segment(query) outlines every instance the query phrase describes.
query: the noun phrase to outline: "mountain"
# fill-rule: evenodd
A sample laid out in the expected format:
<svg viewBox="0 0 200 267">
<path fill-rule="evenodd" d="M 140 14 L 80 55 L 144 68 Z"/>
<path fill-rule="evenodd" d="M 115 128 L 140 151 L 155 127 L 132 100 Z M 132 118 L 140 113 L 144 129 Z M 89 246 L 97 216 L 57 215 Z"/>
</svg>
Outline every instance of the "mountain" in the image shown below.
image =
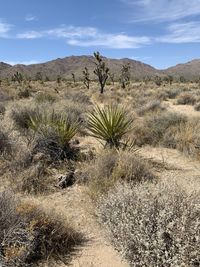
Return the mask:
<svg viewBox="0 0 200 267">
<path fill-rule="evenodd" d="M 167 74 L 169 74 L 175 76 L 183 76 L 187 79 L 195 79 L 200 77 L 200 59 L 197 59 L 190 61 L 184 64 L 179 64 L 173 67 L 172 67 L 169 68 L 163 71 Z"/>
<path fill-rule="evenodd" d="M 53 60 L 45 63 L 36 64 L 28 65 L 17 65 L 11 66 L 5 63 L 5 67 L 0 68 L 0 77 L 11 77 L 15 72 L 20 72 L 27 77 L 35 78 L 36 74 L 39 72 L 42 74 L 43 78 L 47 77 L 51 79 L 56 79 L 58 75 L 67 78 L 71 78 L 71 73 L 75 73 L 75 76 L 78 78 L 82 77 L 82 72 L 85 67 L 87 67 L 93 76 L 93 71 L 95 66 L 94 62 L 94 58 L 91 56 L 72 56 L 67 58 Z M 132 60 L 127 58 L 121 59 L 114 59 L 104 58 L 105 61 L 109 68 L 112 73 L 115 73 L 116 77 L 119 76 L 121 69 L 123 64 L 129 63 L 130 65 L 131 74 L 133 78 L 142 78 L 146 76 L 151 76 L 155 75 L 158 71 L 151 66 L 143 63 L 139 61 Z"/>
<path fill-rule="evenodd" d="M 3 62 L 0 62 L 0 74 L 11 67 L 12 67 L 12 66 Z"/>
<path fill-rule="evenodd" d="M 91 77 L 94 77 L 93 71 L 95 66 L 94 62 L 94 58 L 91 56 L 72 56 L 61 59 L 61 58 L 43 63 L 38 64 L 26 65 L 16 65 L 12 66 L 6 63 L 0 62 L 0 78 L 11 77 L 16 71 L 20 72 L 25 76 L 34 79 L 39 71 L 44 79 L 47 77 L 51 80 L 55 80 L 59 75 L 64 78 L 72 78 L 71 74 L 75 73 L 76 78 L 79 79 L 82 77 L 82 72 L 85 67 L 87 67 L 91 73 Z M 147 76 L 166 75 L 173 75 L 174 77 L 178 77 L 183 76 L 187 79 L 197 79 L 200 75 L 200 59 L 196 59 L 191 61 L 184 64 L 179 64 L 173 67 L 171 67 L 165 70 L 159 70 L 147 64 L 134 60 L 126 58 L 122 59 L 116 59 L 104 58 L 104 60 L 110 69 L 110 72 L 115 74 L 115 77 L 119 77 L 121 71 L 122 65 L 129 63 L 132 78 L 143 78 Z"/>
</svg>

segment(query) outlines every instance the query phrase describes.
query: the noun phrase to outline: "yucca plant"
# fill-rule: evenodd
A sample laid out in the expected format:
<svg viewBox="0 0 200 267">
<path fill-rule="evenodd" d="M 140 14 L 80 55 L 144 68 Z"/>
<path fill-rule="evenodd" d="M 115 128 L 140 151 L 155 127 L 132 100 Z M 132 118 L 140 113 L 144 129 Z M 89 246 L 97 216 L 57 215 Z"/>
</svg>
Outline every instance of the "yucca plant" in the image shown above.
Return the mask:
<svg viewBox="0 0 200 267">
<path fill-rule="evenodd" d="M 97 106 L 94 110 L 94 111 L 89 113 L 88 118 L 88 126 L 87 126 L 90 135 L 100 140 L 105 142 L 105 146 L 107 146 L 111 148 L 117 148 L 117 149 L 122 145 L 123 145 L 122 139 L 132 128 L 133 119 L 129 118 L 127 115 L 127 113 L 124 108 L 113 105 L 110 105 L 106 107 L 101 109 L 101 108 Z"/>
<path fill-rule="evenodd" d="M 30 119 L 30 128 L 37 134 L 38 138 L 37 146 L 37 150 L 44 152 L 45 151 L 53 157 L 59 158 L 63 159 L 67 157 L 71 154 L 70 142 L 77 132 L 79 128 L 78 122 L 73 122 L 67 117 L 62 116 L 64 115 L 57 114 L 53 111 L 50 115 L 45 113 L 43 114 L 38 114 Z"/>
</svg>

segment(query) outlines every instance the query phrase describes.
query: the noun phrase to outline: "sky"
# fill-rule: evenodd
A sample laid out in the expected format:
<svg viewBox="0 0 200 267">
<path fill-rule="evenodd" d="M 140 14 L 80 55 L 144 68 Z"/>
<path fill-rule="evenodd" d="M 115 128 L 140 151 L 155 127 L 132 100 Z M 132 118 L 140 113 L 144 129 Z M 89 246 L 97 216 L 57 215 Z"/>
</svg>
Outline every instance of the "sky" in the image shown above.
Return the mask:
<svg viewBox="0 0 200 267">
<path fill-rule="evenodd" d="M 75 55 L 91 55 L 95 51 L 99 51 L 102 55 L 112 58 L 131 58 L 151 65 L 157 68 L 162 69 L 194 59 L 200 58 L 200 0 L 16 0 L 0 0 L 0 61 L 6 62 L 10 64 L 30 64 L 44 62 L 58 58 Z"/>
</svg>

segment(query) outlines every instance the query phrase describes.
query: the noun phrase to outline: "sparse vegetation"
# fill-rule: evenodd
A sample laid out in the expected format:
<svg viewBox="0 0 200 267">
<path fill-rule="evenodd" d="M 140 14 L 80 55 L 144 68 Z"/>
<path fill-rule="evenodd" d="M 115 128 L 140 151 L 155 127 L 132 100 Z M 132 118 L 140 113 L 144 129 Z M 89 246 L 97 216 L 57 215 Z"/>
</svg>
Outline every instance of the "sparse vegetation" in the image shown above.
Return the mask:
<svg viewBox="0 0 200 267">
<path fill-rule="evenodd" d="M 128 185 L 118 185 L 115 190 L 110 192 L 107 197 L 104 196 L 99 203 L 97 211 L 101 221 L 107 229 L 110 235 L 111 240 L 115 246 L 129 262 L 131 266 L 194 266 L 198 266 L 200 261 L 199 254 L 200 245 L 199 240 L 200 236 L 199 229 L 199 210 L 200 200 L 198 192 L 188 195 L 177 185 L 167 180 L 167 183 L 161 182 L 154 184 L 147 183 L 130 188 Z"/>
<path fill-rule="evenodd" d="M 98 265 L 95 257 L 106 266 L 111 263 L 115 266 L 124 266 L 119 254 L 119 264 L 115 264 L 116 254 L 105 238 L 109 237 L 115 248 L 119 250 L 130 266 L 167 267 L 195 267 L 200 265 L 199 253 L 199 181 L 200 139 L 199 104 L 200 98 L 199 79 L 190 81 L 189 76 L 184 76 L 185 82 L 180 84 L 179 75 L 170 71 L 160 73 L 149 66 L 123 59 L 119 61 L 105 58 L 97 52 L 93 58 L 80 57 L 81 65 L 76 57 L 55 60 L 44 65 L 30 65 L 26 73 L 26 66 L 15 67 L 7 66 L 7 72 L 0 71 L 0 103 L 0 264 L 6 267 L 72 265 L 87 252 L 88 264 L 80 262 L 80 266 L 90 266 L 91 259 L 90 255 L 94 252 L 94 266 Z M 84 249 L 70 261 L 70 257 L 82 239 L 79 230 L 83 231 L 91 245 Z M 14 74 L 20 70 L 15 81 L 7 73 Z M 110 256 L 110 250 L 113 257 L 111 261 L 104 260 Z M 99 218 L 100 225 L 93 222 Z M 107 229 L 106 235 L 102 232 Z M 96 216 L 91 216 L 96 211 Z"/>
</svg>

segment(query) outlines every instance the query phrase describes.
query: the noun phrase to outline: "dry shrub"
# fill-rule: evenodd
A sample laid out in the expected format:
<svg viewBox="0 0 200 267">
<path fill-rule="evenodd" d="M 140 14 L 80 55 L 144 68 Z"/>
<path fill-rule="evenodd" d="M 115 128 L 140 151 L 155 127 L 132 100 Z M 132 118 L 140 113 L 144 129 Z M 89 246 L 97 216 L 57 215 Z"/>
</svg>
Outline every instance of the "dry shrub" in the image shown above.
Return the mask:
<svg viewBox="0 0 200 267">
<path fill-rule="evenodd" d="M 81 104 L 86 105 L 91 105 L 90 97 L 86 95 L 83 91 L 77 92 L 69 91 L 65 94 L 65 98 L 71 100 L 72 102 Z"/>
<path fill-rule="evenodd" d="M 0 129 L 0 156 L 6 156 L 11 154 L 13 150 L 13 144 L 11 140 L 8 132 L 2 129 Z M 0 124 L 1 128 L 3 127 Z"/>
<path fill-rule="evenodd" d="M 186 121 L 186 117 L 176 113 L 166 112 L 164 113 L 148 114 L 141 123 L 135 126 L 134 131 L 134 135 L 135 143 L 140 146 L 145 144 L 149 144 L 153 145 L 162 144 L 163 142 L 163 137 L 166 131 L 172 127 L 180 126 L 179 125 L 179 124 Z"/>
<path fill-rule="evenodd" d="M 2 103 L 0 103 L 0 115 L 4 115 L 6 110 L 6 108 L 4 104 Z"/>
<path fill-rule="evenodd" d="M 163 266 L 167 267 L 188 266 L 200 266 L 200 223 L 199 219 L 200 215 L 200 198 L 199 191 L 189 195 L 185 192 L 177 185 L 168 181 L 168 183 L 160 182 L 156 184 L 151 184 L 147 183 L 131 188 L 127 185 L 118 185 L 114 191 L 110 191 L 108 195 L 102 197 L 98 204 L 97 213 L 101 222 L 107 229 L 111 239 L 114 245 L 130 263 L 130 266 L 139 267 L 148 267 Z"/>
<path fill-rule="evenodd" d="M 181 123 L 175 127 L 173 127 L 167 131 L 166 132 L 164 136 L 163 144 L 167 147 L 170 147 L 175 148 L 187 154 L 188 155 L 195 156 L 195 155 L 199 157 L 200 155 L 200 123 L 199 119 L 192 119 L 192 120 L 185 122 Z"/>
<path fill-rule="evenodd" d="M 188 92 L 180 94 L 177 100 L 177 104 L 180 105 L 194 105 L 196 103 L 196 99 L 195 96 L 190 93 L 186 93 Z"/>
<path fill-rule="evenodd" d="M 39 260 L 43 260 L 52 259 L 65 261 L 67 256 L 70 256 L 75 246 L 79 244 L 83 240 L 81 235 L 68 225 L 64 221 L 59 215 L 52 212 L 45 211 L 37 205 L 32 203 L 19 201 L 11 192 L 0 193 L 0 243 L 1 250 L 0 251 L 0 256 L 3 266 L 17 267 L 32 266 L 33 263 L 37 264 Z"/>
<path fill-rule="evenodd" d="M 160 100 L 153 100 L 151 101 L 142 107 L 137 110 L 137 114 L 140 116 L 142 116 L 149 112 L 156 112 L 165 110 L 165 107 L 161 105 L 161 104 Z"/>
<path fill-rule="evenodd" d="M 53 95 L 49 93 L 42 92 L 38 92 L 35 96 L 35 102 L 39 104 L 47 102 L 52 103 L 54 103 L 56 101 L 56 97 Z"/>
<path fill-rule="evenodd" d="M 200 102 L 196 103 L 196 105 L 194 107 L 194 108 L 196 111 L 200 111 Z"/>
<path fill-rule="evenodd" d="M 82 179 L 88 180 L 89 186 L 89 192 L 92 198 L 96 199 L 100 195 L 108 192 L 108 190 L 112 187 L 119 181 L 125 181 L 132 184 L 139 183 L 145 181 L 152 181 L 155 177 L 152 172 L 147 162 L 134 152 L 122 152 L 118 153 L 114 150 L 106 151 L 93 162 L 89 162 L 89 167 L 84 169 L 82 173 Z"/>
<path fill-rule="evenodd" d="M 23 133 L 29 129 L 30 122 L 30 118 L 33 117 L 34 117 L 38 114 L 37 109 L 36 107 L 30 105 L 30 104 L 28 105 L 20 105 L 22 106 L 17 105 L 11 109 L 10 116 L 14 123 L 15 128 L 21 132 Z"/>
</svg>

